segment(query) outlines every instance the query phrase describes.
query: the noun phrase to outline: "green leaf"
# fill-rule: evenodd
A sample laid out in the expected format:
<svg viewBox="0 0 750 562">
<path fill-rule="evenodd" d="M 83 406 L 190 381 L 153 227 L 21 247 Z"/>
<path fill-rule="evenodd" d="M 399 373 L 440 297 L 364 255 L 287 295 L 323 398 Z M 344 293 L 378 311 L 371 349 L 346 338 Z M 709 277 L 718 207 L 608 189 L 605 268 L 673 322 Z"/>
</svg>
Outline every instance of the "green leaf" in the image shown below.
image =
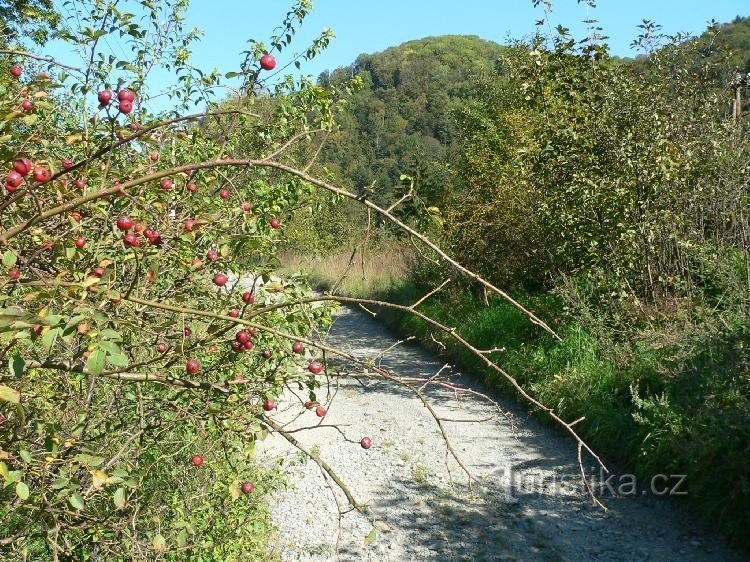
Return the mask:
<svg viewBox="0 0 750 562">
<path fill-rule="evenodd" d="M 17 257 L 15 253 L 11 250 L 7 250 L 4 254 L 2 258 L 2 264 L 7 268 L 11 268 L 15 265 L 17 261 Z"/>
<path fill-rule="evenodd" d="M 32 458 L 30 453 L 28 451 L 24 450 L 19 450 L 19 455 L 21 458 L 26 464 L 30 464 L 32 462 Z"/>
<path fill-rule="evenodd" d="M 19 355 L 13 355 L 9 360 L 9 367 L 10 371 L 14 376 L 18 377 L 23 374 L 26 368 L 26 364 L 24 359 Z"/>
<path fill-rule="evenodd" d="M 16 494 L 20 499 L 24 501 L 28 499 L 30 494 L 29 488 L 26 484 L 22 482 L 18 482 L 15 487 Z"/>
<path fill-rule="evenodd" d="M 103 463 L 105 459 L 104 457 L 90 455 L 88 454 L 79 454 L 74 457 L 74 460 L 80 464 L 91 467 L 97 467 Z"/>
<path fill-rule="evenodd" d="M 109 354 L 114 355 L 121 354 L 121 350 L 117 344 L 111 341 L 105 341 L 101 341 L 98 345 L 98 347 L 104 350 Z"/>
<path fill-rule="evenodd" d="M 129 359 L 124 353 L 120 353 L 115 355 L 108 355 L 107 360 L 112 366 L 119 367 L 127 367 L 129 364 Z"/>
<path fill-rule="evenodd" d="M 110 329 L 105 329 L 100 332 L 101 337 L 105 339 L 110 340 L 117 342 L 122 341 L 122 337 L 117 331 Z"/>
<path fill-rule="evenodd" d="M 364 545 L 367 546 L 373 543 L 377 538 L 377 530 L 374 526 L 365 538 L 364 541 Z"/>
<path fill-rule="evenodd" d="M 76 492 L 70 496 L 69 501 L 72 507 L 81 512 L 84 508 L 84 501 L 80 493 Z"/>
<path fill-rule="evenodd" d="M 125 489 L 121 487 L 115 491 L 113 498 L 114 504 L 117 508 L 121 510 L 125 508 L 126 506 Z"/>
<path fill-rule="evenodd" d="M 97 348 L 91 353 L 86 363 L 87 371 L 91 374 L 98 374 L 102 372 L 104 368 L 105 364 L 106 356 L 106 352 L 101 349 Z"/>
<path fill-rule="evenodd" d="M 14 389 L 4 385 L 0 385 L 0 401 L 3 401 L 12 403 L 16 403 L 16 404 L 20 402 L 20 393 Z"/>
</svg>

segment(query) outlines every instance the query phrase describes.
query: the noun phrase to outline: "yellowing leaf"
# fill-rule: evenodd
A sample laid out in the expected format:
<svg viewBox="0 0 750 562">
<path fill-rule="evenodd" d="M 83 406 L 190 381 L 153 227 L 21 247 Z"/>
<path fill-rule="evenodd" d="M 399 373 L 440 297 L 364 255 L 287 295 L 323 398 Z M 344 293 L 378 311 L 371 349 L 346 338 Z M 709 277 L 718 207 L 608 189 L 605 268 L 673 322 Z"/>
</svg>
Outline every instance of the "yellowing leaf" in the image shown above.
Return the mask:
<svg viewBox="0 0 750 562">
<path fill-rule="evenodd" d="M 20 403 L 20 393 L 14 389 L 4 385 L 0 385 L 0 401 L 3 401 L 13 403 Z"/>
<path fill-rule="evenodd" d="M 161 534 L 157 534 L 154 538 L 152 542 L 153 547 L 156 552 L 165 552 L 167 549 L 166 544 L 166 540 Z"/>
<path fill-rule="evenodd" d="M 364 545 L 367 546 L 373 543 L 377 538 L 377 530 L 374 526 L 365 538 L 364 541 Z"/>
<path fill-rule="evenodd" d="M 108 475 L 104 471 L 100 470 L 91 471 L 92 479 L 92 484 L 95 490 L 101 488 L 107 484 L 109 479 Z"/>
</svg>

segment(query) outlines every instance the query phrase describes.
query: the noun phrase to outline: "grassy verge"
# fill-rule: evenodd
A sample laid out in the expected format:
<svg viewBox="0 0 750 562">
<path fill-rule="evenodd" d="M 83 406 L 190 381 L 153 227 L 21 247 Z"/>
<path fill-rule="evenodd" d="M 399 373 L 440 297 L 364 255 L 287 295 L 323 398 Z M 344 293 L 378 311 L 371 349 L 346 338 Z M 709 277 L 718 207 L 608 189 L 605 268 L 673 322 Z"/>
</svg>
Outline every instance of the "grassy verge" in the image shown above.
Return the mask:
<svg viewBox="0 0 750 562">
<path fill-rule="evenodd" d="M 657 348 L 642 341 L 621 342 L 616 349 L 604 345 L 577 322 L 561 322 L 561 303 L 549 295 L 519 296 L 520 300 L 544 318 L 555 318 L 563 342 L 557 342 L 535 328 L 511 306 L 497 298 L 486 306 L 470 294 L 451 294 L 434 298 L 419 307 L 421 311 L 457 330 L 479 348 L 505 347 L 496 360 L 545 404 L 554 408 L 565 419 L 587 418 L 578 428 L 584 438 L 609 461 L 632 470 L 644 481 L 657 474 L 685 474 L 689 501 L 703 518 L 746 547 L 750 547 L 750 474 L 750 334 L 746 325 L 729 326 L 722 334 L 696 341 L 692 355 L 675 362 L 674 348 Z M 509 392 L 507 383 L 477 361 L 475 357 L 448 338 L 432 332 L 417 318 L 392 311 L 382 311 L 381 318 L 396 333 L 415 335 L 426 345 L 436 347 L 433 336 L 446 346 L 444 352 L 457 366 L 482 376 L 491 385 Z M 410 305 L 425 291 L 407 282 L 383 295 L 393 302 Z"/>
<path fill-rule="evenodd" d="M 362 297 L 389 292 L 401 284 L 408 274 L 408 267 L 411 254 L 409 248 L 395 242 L 381 241 L 363 256 L 359 251 L 354 253 L 353 248 L 330 253 L 320 257 L 311 257 L 293 253 L 286 253 L 281 256 L 281 272 L 286 274 L 303 271 L 314 288 L 329 290 L 334 286 L 338 286 L 338 292 L 349 296 Z"/>
</svg>

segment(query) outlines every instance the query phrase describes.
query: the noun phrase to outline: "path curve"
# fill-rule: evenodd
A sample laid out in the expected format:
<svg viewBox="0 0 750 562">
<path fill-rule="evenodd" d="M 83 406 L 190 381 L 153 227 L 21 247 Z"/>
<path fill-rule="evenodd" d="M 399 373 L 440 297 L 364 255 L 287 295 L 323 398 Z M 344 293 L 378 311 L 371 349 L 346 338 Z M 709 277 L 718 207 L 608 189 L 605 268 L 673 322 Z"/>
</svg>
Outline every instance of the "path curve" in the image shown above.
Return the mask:
<svg viewBox="0 0 750 562">
<path fill-rule="evenodd" d="M 497 417 L 484 423 L 445 423 L 460 458 L 481 481 L 470 490 L 455 462 L 448 461 L 454 481 L 446 469 L 445 447 L 435 424 L 422 404 L 404 389 L 382 381 L 366 385 L 349 378 L 339 388 L 323 423 L 339 425 L 349 443 L 333 428 L 320 427 L 293 434 L 307 449 L 314 449 L 345 479 L 356 499 L 372 507 L 369 517 L 352 510 L 339 520 L 335 501 L 348 508 L 344 497 L 313 462 L 305 462 L 283 438 L 273 434 L 259 445 L 260 456 L 267 462 L 281 462 L 292 486 L 273 499 L 272 517 L 279 529 L 276 545 L 283 560 L 325 561 L 342 560 L 360 561 L 623 560 L 736 561 L 748 559 L 717 538 L 704 535 L 700 526 L 673 502 L 650 494 L 602 498 L 609 511 L 595 507 L 580 486 L 575 444 L 530 417 L 516 403 L 500 402 L 514 417 L 516 432 L 489 404 L 468 395 L 457 401 L 450 391 L 434 388 L 427 393 L 441 416 L 466 419 Z M 362 358 L 375 357 L 397 341 L 382 325 L 363 313 L 344 307 L 337 316 L 326 341 Z M 383 364 L 402 375 L 430 378 L 444 363 L 418 346 L 401 345 L 384 357 Z M 300 416 L 300 400 L 290 391 L 281 398 L 275 420 L 289 423 L 288 428 L 306 427 L 320 422 L 312 410 Z M 451 382 L 488 392 L 474 380 L 454 372 Z M 632 482 L 625 476 L 609 480 L 615 490 L 630 491 Z M 367 434 L 375 444 L 367 451 L 357 442 Z M 358 367 L 339 363 L 337 367 L 352 372 L 362 372 Z"/>
</svg>

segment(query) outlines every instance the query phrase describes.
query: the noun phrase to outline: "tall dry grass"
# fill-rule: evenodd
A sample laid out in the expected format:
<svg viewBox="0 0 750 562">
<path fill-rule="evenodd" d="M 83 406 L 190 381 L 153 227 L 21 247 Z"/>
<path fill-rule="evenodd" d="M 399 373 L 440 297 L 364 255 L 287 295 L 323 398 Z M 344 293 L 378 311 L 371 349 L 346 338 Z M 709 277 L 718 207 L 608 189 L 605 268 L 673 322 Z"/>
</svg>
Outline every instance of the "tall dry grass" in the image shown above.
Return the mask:
<svg viewBox="0 0 750 562">
<path fill-rule="evenodd" d="M 359 250 L 355 252 L 353 248 L 344 248 L 326 256 L 317 258 L 293 253 L 281 254 L 281 273 L 303 272 L 314 287 L 323 290 L 330 290 L 335 287 L 339 294 L 357 297 L 369 297 L 385 293 L 402 282 L 407 278 L 413 254 L 411 248 L 395 241 L 382 241 L 366 249 L 364 254 Z"/>
</svg>

